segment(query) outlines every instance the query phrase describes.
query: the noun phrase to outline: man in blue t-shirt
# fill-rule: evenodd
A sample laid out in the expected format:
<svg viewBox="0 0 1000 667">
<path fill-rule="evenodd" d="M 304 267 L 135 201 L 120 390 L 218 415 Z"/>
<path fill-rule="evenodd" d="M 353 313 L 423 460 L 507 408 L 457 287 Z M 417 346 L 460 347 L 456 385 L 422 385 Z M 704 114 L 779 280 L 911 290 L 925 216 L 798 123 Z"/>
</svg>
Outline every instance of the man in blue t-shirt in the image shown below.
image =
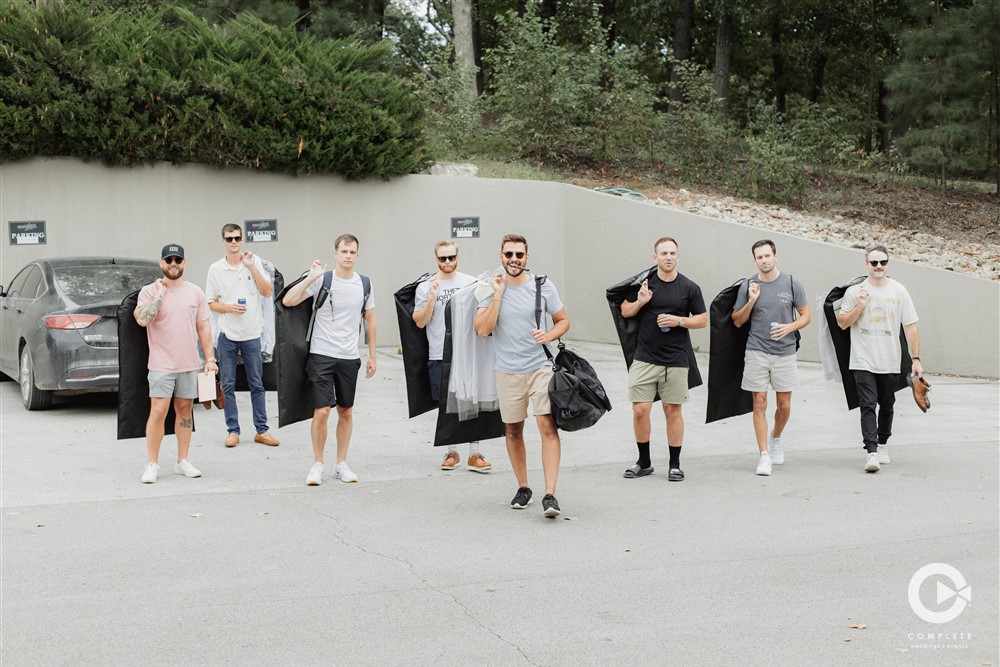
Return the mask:
<svg viewBox="0 0 1000 667">
<path fill-rule="evenodd" d="M 753 394 L 753 422 L 759 454 L 756 474 L 766 476 L 772 474 L 772 464 L 784 464 L 781 435 L 790 415 L 791 391 L 798 386 L 795 332 L 810 324 L 809 306 L 803 285 L 789 274 L 784 274 L 776 268 L 778 258 L 774 241 L 762 240 L 752 245 L 752 252 L 759 273 L 740 287 L 731 318 L 737 327 L 750 323 L 741 388 Z M 767 431 L 767 393 L 769 386 L 775 390 L 777 404 L 772 432 Z"/>
<path fill-rule="evenodd" d="M 665 415 L 669 457 L 668 481 L 681 481 L 685 478 L 679 460 L 684 434 L 682 407 L 688 400 L 688 370 L 693 360 L 689 359 L 690 341 L 689 329 L 704 328 L 709 320 L 699 286 L 676 270 L 679 257 L 678 244 L 673 238 L 662 237 L 653 246 L 657 271 L 641 284 L 636 302 L 622 301 L 621 313 L 624 318 L 639 317 L 638 342 L 632 365 L 629 370 L 629 398 L 633 406 L 633 427 L 639 454 L 636 464 L 625 471 L 625 478 L 643 477 L 653 472 L 649 450 L 650 442 L 650 412 L 656 396 L 660 397 Z"/>
<path fill-rule="evenodd" d="M 491 284 L 493 293 L 480 300 L 474 324 L 477 335 L 484 337 L 493 335 L 496 362 L 495 371 L 501 418 L 504 423 L 507 450 L 519 487 L 511 503 L 513 509 L 524 509 L 531 501 L 532 492 L 528 485 L 525 442 L 523 431 L 530 401 L 541 436 L 542 460 L 546 491 L 543 501 L 544 516 L 551 518 L 559 516 L 560 509 L 555 496 L 561 445 L 555 421 L 551 415 L 548 387 L 553 371 L 543 346 L 559 338 L 569 330 L 570 322 L 553 283 L 545 279 L 540 288 L 543 311 L 551 316 L 554 325 L 548 330 L 543 329 L 544 322 L 537 323 L 535 309 L 537 284 L 534 276 L 527 272 L 528 255 L 526 239 L 521 235 L 509 234 L 502 238 L 500 257 L 503 271 L 494 274 Z"/>
</svg>

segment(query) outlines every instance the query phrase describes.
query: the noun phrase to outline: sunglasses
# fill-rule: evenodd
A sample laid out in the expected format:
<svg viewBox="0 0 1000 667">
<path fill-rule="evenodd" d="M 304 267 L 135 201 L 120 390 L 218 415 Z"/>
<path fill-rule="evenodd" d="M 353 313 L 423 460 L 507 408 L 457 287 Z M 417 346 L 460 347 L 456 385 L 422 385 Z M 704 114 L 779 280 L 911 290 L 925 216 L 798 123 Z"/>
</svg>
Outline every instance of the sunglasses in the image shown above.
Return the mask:
<svg viewBox="0 0 1000 667">
<path fill-rule="evenodd" d="M 451 255 L 437 256 L 437 260 L 440 262 L 453 262 L 457 260 L 458 255 L 457 254 Z"/>
<path fill-rule="evenodd" d="M 168 264 L 175 264 L 179 265 L 183 263 L 184 259 L 176 256 L 172 256 L 163 259 L 164 262 Z"/>
<path fill-rule="evenodd" d="M 503 254 L 505 258 L 510 259 L 516 256 L 517 259 L 523 259 L 526 254 L 524 251 L 504 251 Z"/>
<path fill-rule="evenodd" d="M 868 262 L 872 267 L 876 267 L 880 265 L 885 267 L 890 260 L 886 259 L 884 260 L 869 260 Z"/>
<path fill-rule="evenodd" d="M 242 241 L 242 236 L 225 236 L 227 237 L 223 237 L 225 242 L 229 243 Z"/>
</svg>

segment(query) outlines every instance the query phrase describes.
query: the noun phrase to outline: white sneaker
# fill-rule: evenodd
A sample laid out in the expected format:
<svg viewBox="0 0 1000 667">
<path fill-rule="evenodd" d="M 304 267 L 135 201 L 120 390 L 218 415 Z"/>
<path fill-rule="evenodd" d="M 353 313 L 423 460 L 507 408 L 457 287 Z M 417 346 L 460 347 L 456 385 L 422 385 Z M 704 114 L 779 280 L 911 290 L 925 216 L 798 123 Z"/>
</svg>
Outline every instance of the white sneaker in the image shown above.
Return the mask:
<svg viewBox="0 0 1000 667">
<path fill-rule="evenodd" d="M 759 462 L 755 473 L 760 476 L 770 476 L 772 473 L 772 461 L 770 455 L 766 452 L 762 452 L 760 456 Z"/>
<path fill-rule="evenodd" d="M 784 462 L 784 455 L 780 438 L 772 438 L 769 434 L 768 439 L 768 452 L 774 465 L 782 465 Z"/>
<path fill-rule="evenodd" d="M 145 484 L 151 484 L 156 482 L 159 468 L 159 464 L 150 462 L 145 465 L 143 473 L 141 477 L 141 482 Z"/>
<path fill-rule="evenodd" d="M 198 478 L 203 474 L 191 464 L 190 464 L 186 458 L 175 464 L 174 469 L 175 474 L 183 475 L 189 478 Z"/>
<path fill-rule="evenodd" d="M 879 457 L 877 453 L 873 452 L 867 454 L 866 458 L 866 462 L 864 470 L 870 473 L 878 472 L 880 469 Z"/>
<path fill-rule="evenodd" d="M 350 469 L 345 461 L 339 463 L 335 466 L 334 475 L 342 481 L 346 483 L 354 483 L 358 481 L 358 476 Z"/>
<path fill-rule="evenodd" d="M 879 445 L 877 453 L 878 453 L 878 459 L 879 463 L 883 465 L 891 462 L 888 452 L 888 445 Z"/>
<path fill-rule="evenodd" d="M 325 467 L 322 463 L 315 462 L 311 467 L 307 477 L 307 485 L 314 486 L 321 485 Z"/>
</svg>

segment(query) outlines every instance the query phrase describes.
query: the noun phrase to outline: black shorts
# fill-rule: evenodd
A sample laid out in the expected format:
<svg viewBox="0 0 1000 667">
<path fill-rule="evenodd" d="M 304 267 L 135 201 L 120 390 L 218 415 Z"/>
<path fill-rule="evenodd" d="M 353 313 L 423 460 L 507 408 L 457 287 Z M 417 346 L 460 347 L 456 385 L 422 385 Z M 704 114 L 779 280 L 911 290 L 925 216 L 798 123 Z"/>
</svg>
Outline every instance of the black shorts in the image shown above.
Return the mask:
<svg viewBox="0 0 1000 667">
<path fill-rule="evenodd" d="M 440 391 L 443 361 L 441 360 L 428 360 L 428 365 L 431 393 L 431 398 L 435 401 L 440 401 Z"/>
<path fill-rule="evenodd" d="M 361 361 L 360 359 L 340 359 L 314 353 L 310 353 L 306 367 L 306 374 L 310 381 L 312 409 L 336 406 L 346 408 L 353 407 Z"/>
</svg>

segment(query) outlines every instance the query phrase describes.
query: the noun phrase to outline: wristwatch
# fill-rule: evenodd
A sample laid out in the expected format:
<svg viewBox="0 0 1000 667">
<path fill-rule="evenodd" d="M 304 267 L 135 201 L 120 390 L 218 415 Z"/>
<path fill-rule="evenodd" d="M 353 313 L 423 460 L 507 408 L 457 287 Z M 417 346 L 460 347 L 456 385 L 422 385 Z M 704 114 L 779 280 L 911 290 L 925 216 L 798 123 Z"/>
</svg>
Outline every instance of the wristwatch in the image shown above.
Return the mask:
<svg viewBox="0 0 1000 667">
<path fill-rule="evenodd" d="M 681 317 L 678 322 L 679 326 L 683 327 L 686 321 L 686 319 L 685 317 Z"/>
</svg>

